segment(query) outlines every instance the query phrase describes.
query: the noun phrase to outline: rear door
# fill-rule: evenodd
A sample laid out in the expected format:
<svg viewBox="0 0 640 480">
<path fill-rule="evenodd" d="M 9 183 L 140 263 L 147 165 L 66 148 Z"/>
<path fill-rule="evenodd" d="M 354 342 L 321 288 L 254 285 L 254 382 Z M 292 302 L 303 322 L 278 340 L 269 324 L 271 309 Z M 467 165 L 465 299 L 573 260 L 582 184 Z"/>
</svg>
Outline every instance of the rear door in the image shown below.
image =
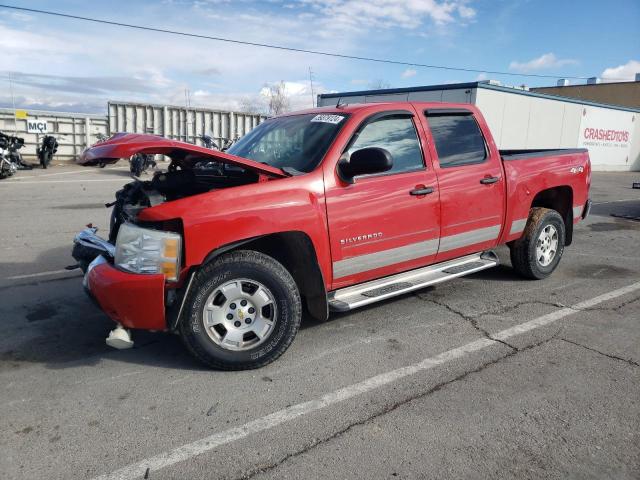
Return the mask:
<svg viewBox="0 0 640 480">
<path fill-rule="evenodd" d="M 439 232 L 439 210 L 437 184 L 435 173 L 426 163 L 422 147 L 423 138 L 418 134 L 416 112 L 407 110 L 395 110 L 376 113 L 361 122 L 341 153 L 346 156 L 364 147 L 380 147 L 389 151 L 393 158 L 393 166 L 390 171 L 380 174 L 356 177 L 353 184 L 344 183 L 338 178 L 333 165 L 325 173 L 326 200 L 333 265 L 334 289 L 422 266 L 433 262 L 437 251 Z"/>
<path fill-rule="evenodd" d="M 494 145 L 488 143 L 476 118 L 469 109 L 429 109 L 423 112 L 435 170 L 437 174 L 440 192 L 441 216 L 441 238 L 436 263 L 487 249 L 496 245 L 501 231 L 504 216 L 505 184 L 500 157 Z"/>
</svg>

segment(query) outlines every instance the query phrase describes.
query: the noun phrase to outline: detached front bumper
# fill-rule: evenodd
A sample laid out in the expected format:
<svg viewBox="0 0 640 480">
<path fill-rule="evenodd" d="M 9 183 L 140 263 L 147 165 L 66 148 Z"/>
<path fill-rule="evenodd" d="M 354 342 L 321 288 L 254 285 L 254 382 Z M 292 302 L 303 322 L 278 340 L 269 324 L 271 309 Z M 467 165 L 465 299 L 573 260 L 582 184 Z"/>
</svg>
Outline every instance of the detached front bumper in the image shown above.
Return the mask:
<svg viewBox="0 0 640 480">
<path fill-rule="evenodd" d="M 84 262 L 88 263 L 83 283 L 88 294 L 108 316 L 116 322 L 127 328 L 153 330 L 163 330 L 167 328 L 165 316 L 165 279 L 163 274 L 140 274 L 124 272 L 114 267 L 106 258 L 111 258 L 110 244 L 96 235 L 94 229 L 87 229 L 77 236 L 75 242 L 76 248 L 80 237 L 81 245 L 90 249 L 98 245 L 96 251 L 88 253 L 86 248 L 81 249 L 84 257 L 78 258 L 77 248 L 74 249 L 74 257 L 80 264 Z M 95 258 L 89 258 L 95 254 Z"/>
<path fill-rule="evenodd" d="M 165 316 L 164 291 L 165 282 L 163 274 L 151 275 L 144 275 L 128 273 L 119 270 L 106 262 L 96 265 L 87 272 L 85 279 L 85 286 L 90 295 L 110 318 L 128 328 L 154 330 L 166 330 Z"/>
</svg>

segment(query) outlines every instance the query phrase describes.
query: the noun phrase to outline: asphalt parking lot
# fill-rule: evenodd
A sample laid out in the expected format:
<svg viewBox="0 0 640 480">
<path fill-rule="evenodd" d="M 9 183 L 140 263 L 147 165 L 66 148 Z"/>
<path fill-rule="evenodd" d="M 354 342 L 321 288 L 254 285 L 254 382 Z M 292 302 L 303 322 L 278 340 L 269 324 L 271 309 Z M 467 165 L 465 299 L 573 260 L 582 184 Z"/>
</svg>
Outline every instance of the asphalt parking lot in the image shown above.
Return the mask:
<svg viewBox="0 0 640 480">
<path fill-rule="evenodd" d="M 614 213 L 640 217 L 640 190 L 631 189 L 632 181 L 640 181 L 640 173 L 595 173 L 591 196 L 595 203 L 591 216 L 578 226 L 557 272 L 545 281 L 524 281 L 512 273 L 506 249 L 499 249 L 501 267 L 317 323 L 306 318 L 293 346 L 278 361 L 262 369 L 242 372 L 209 371 L 190 358 L 177 337 L 166 333 L 137 333 L 133 350 L 111 350 L 104 341 L 112 323 L 84 296 L 78 271 L 68 271 L 72 236 L 90 221 L 106 234 L 108 212 L 103 206 L 130 177 L 124 164 L 104 169 L 64 167 L 24 172 L 0 183 L 0 317 L 4 331 L 0 338 L 0 478 L 154 478 L 251 478 L 521 478 L 640 479 L 640 221 L 610 216 Z"/>
</svg>

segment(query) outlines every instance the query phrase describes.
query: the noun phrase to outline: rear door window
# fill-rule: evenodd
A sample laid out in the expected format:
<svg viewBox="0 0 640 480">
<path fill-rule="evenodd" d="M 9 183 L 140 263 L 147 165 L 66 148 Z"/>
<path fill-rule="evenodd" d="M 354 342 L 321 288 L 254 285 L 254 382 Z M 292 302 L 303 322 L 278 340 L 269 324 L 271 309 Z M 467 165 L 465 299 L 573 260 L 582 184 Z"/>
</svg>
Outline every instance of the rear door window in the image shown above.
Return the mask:
<svg viewBox="0 0 640 480">
<path fill-rule="evenodd" d="M 481 163 L 487 159 L 487 151 L 483 135 L 473 115 L 462 115 L 458 114 L 438 115 L 428 115 L 427 118 L 434 141 L 438 157 L 440 167 L 444 168 Z"/>
</svg>

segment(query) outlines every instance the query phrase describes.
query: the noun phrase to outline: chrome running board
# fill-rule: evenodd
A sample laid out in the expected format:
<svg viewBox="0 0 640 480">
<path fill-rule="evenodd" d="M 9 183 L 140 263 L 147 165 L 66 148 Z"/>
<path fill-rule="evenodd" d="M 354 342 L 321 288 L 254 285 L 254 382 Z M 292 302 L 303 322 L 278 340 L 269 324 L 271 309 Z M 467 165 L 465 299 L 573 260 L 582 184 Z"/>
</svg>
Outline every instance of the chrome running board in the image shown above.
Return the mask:
<svg viewBox="0 0 640 480">
<path fill-rule="evenodd" d="M 409 292 L 496 266 L 500 263 L 497 256 L 491 251 L 461 257 L 456 259 L 394 275 L 337 290 L 329 293 L 328 297 L 330 310 L 342 312 L 347 311 Z"/>
</svg>

